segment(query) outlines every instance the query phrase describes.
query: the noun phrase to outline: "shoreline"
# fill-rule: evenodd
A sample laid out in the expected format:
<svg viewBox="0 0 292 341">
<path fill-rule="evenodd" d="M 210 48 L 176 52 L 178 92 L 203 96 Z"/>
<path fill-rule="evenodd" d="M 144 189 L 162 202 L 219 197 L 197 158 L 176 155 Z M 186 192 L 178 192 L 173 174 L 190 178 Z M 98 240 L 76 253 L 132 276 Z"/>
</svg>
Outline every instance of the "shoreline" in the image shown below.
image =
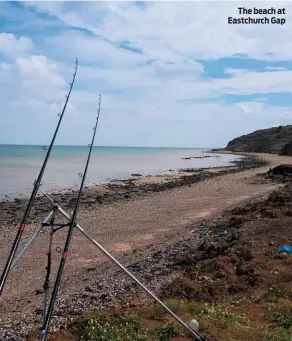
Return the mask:
<svg viewBox="0 0 292 341">
<path fill-rule="evenodd" d="M 272 188 L 266 185 L 249 185 L 244 189 L 239 189 L 245 184 L 255 180 L 255 174 L 263 174 L 257 170 L 239 173 L 243 168 L 224 170 L 226 176 L 222 176 L 217 180 L 217 174 L 195 181 L 193 186 L 189 187 L 187 183 L 180 182 L 182 188 L 174 192 L 161 187 L 161 196 L 152 204 L 153 196 L 149 193 L 148 210 L 145 199 L 137 197 L 136 202 L 143 202 L 137 206 L 127 200 L 121 201 L 120 209 L 115 205 L 105 205 L 88 222 L 88 211 L 81 212 L 80 217 L 82 222 L 97 239 L 107 249 L 151 290 L 162 299 L 169 298 L 190 299 L 203 304 L 207 302 L 212 303 L 222 298 L 228 299 L 231 304 L 236 304 L 242 300 L 241 290 L 245 293 L 248 302 L 250 290 L 254 290 L 253 283 L 249 278 L 255 279 L 248 273 L 242 273 L 242 260 L 236 262 L 236 273 L 230 270 L 234 268 L 233 260 L 236 255 L 247 254 L 254 245 L 255 252 L 266 252 L 256 246 L 261 244 L 264 235 L 268 243 L 275 238 L 275 229 L 271 226 L 269 235 L 265 235 L 266 220 L 274 215 L 273 207 L 283 199 L 282 189 L 278 190 L 278 196 L 270 195 Z M 139 309 L 142 303 L 150 304 L 149 299 L 135 287 L 132 281 L 108 262 L 102 262 L 95 249 L 91 250 L 77 234 L 72 245 L 71 259 L 64 280 L 70 279 L 71 286 L 65 285 L 55 309 L 55 316 L 59 317 L 53 321 L 53 329 L 63 329 L 56 336 L 56 341 L 63 340 L 64 328 L 73 333 L 72 325 L 97 310 L 105 312 L 119 305 L 125 309 Z M 22 340 L 22 336 L 30 334 L 29 341 L 37 340 L 30 333 L 37 335 L 37 329 L 41 320 L 40 307 L 42 295 L 37 294 L 42 283 L 45 262 L 39 262 L 39 250 L 46 245 L 47 236 L 43 235 L 30 253 L 30 257 L 25 258 L 21 266 L 12 274 L 11 287 L 7 291 L 3 301 L 3 312 L 0 316 L 1 324 L 0 333 L 6 341 L 10 337 L 18 341 Z M 135 239 L 145 232 L 145 237 L 161 228 L 169 228 L 169 231 L 153 238 L 152 242 L 127 250 L 116 251 L 111 244 L 117 242 L 128 242 L 135 232 Z M 219 209 L 210 215 L 194 217 L 193 214 L 206 206 L 211 199 L 214 205 L 220 205 Z M 145 220 L 153 217 L 158 213 L 150 209 L 160 205 L 160 216 L 150 224 Z M 118 223 L 122 225 L 121 217 L 125 220 L 123 226 L 117 227 L 127 235 L 115 237 L 119 231 L 110 228 Z M 176 210 L 168 221 L 161 211 Z M 242 224 L 255 221 L 253 229 L 242 228 Z M 220 231 L 229 231 L 226 238 L 218 237 Z M 185 222 L 185 212 L 190 213 L 190 223 Z M 290 201 L 282 209 L 291 212 Z M 198 271 L 198 280 L 191 277 L 193 271 Z M 278 240 L 271 247 L 275 253 L 278 246 Z M 290 190 L 286 191 L 286 199 L 291 201 Z M 132 220 L 128 220 L 129 210 L 134 212 Z M 262 236 L 258 234 L 259 228 L 258 222 L 262 224 Z M 163 203 L 173 195 L 173 203 L 169 206 L 170 202 Z M 255 164 L 247 164 L 245 159 L 245 167 L 255 168 Z M 189 203 L 198 192 L 202 196 Z M 276 260 L 273 264 L 273 271 L 278 272 Z M 70 334 L 66 340 L 75 341 L 74 336 Z M 180 218 L 170 226 L 174 216 Z M 216 192 L 219 188 L 226 188 L 223 192 Z M 115 221 L 109 222 L 109 218 L 117 217 Z M 24 289 L 21 280 L 28 284 Z M 212 295 L 204 289 L 209 287 Z M 104 215 L 103 210 L 107 210 L 109 215 Z M 281 239 L 283 233 L 279 231 L 278 235 Z M 209 193 L 202 193 L 202 187 Z M 138 219 L 144 227 L 142 231 Z M 13 303 L 14 311 L 9 310 Z M 218 285 L 223 291 L 218 292 Z M 185 206 L 181 211 L 179 205 Z M 265 166 L 264 173 L 269 169 Z M 266 202 L 270 205 L 265 209 Z M 262 206 L 262 200 L 267 200 Z M 158 220 L 162 226 L 157 226 Z M 169 233 L 174 228 L 173 234 Z M 238 237 L 239 232 L 243 237 Z"/>
<path fill-rule="evenodd" d="M 133 161 L 126 153 L 125 159 L 119 155 L 113 155 L 110 159 L 106 158 L 104 166 L 98 163 L 103 163 L 102 155 L 100 159 L 92 159 L 85 185 L 89 187 L 96 186 L 104 186 L 116 180 L 127 179 L 131 179 L 136 175 L 147 178 L 162 174 L 167 175 L 179 173 L 182 168 L 186 168 L 189 165 L 197 169 L 215 166 L 225 166 L 230 164 L 234 159 L 238 159 L 237 155 L 228 155 L 210 153 L 206 150 L 191 150 L 185 153 L 181 152 L 162 156 L 162 160 L 158 159 L 156 153 L 153 153 L 154 160 L 147 154 L 141 158 L 134 155 Z M 37 166 L 36 162 L 32 164 L 33 169 L 28 170 L 30 163 L 24 164 L 22 172 L 19 172 L 19 166 L 16 173 L 14 173 L 14 167 L 10 169 L 9 165 L 4 162 L 1 174 L 2 176 L 2 186 L 0 196 L 0 200 L 12 200 L 15 198 L 28 199 L 31 193 L 33 180 L 31 171 L 37 173 L 41 160 L 39 160 Z M 59 159 L 52 159 L 52 169 L 48 168 L 45 175 L 45 180 L 42 188 L 50 193 L 64 193 L 71 190 L 78 190 L 80 183 L 76 174 L 82 168 L 82 164 L 74 172 L 74 161 L 68 172 L 63 172 L 71 164 L 65 166 L 62 160 L 56 164 Z M 14 176 L 19 180 L 14 184 Z M 82 162 L 77 157 L 77 162 Z M 15 162 L 11 162 L 12 167 Z M 118 165 L 121 161 L 121 167 Z"/>
<path fill-rule="evenodd" d="M 107 204 L 111 204 L 116 201 L 133 199 L 151 192 L 159 192 L 183 186 L 190 186 L 195 183 L 218 176 L 241 171 L 258 168 L 265 166 L 268 163 L 256 155 L 247 155 L 237 154 L 244 157 L 240 160 L 231 161 L 231 165 L 205 168 L 185 168 L 171 174 L 157 175 L 113 180 L 107 184 L 101 185 L 85 186 L 81 198 L 80 209 L 83 210 L 93 209 L 99 205 Z M 17 197 L 13 199 L 8 199 L 0 201 L 0 220 L 3 225 L 17 225 L 23 213 L 28 200 L 29 199 Z M 51 210 L 52 205 L 42 194 L 38 194 L 33 205 L 29 222 L 36 223 L 37 219 L 41 218 Z M 65 209 L 70 210 L 73 208 L 77 195 L 77 190 L 68 189 L 61 192 L 53 192 L 49 194 L 53 199 Z"/>
</svg>

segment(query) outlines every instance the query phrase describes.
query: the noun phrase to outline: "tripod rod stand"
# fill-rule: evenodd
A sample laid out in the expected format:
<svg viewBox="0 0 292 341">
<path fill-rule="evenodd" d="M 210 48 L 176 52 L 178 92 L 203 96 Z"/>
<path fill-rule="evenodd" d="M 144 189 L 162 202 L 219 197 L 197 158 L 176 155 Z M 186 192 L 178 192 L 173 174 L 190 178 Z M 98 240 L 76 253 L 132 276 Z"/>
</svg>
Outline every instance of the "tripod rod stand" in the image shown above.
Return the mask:
<svg viewBox="0 0 292 341">
<path fill-rule="evenodd" d="M 91 237 L 89 233 L 85 230 L 77 223 L 75 227 L 82 233 L 82 235 L 85 237 L 96 247 L 109 259 L 114 263 L 128 276 L 134 281 L 150 296 L 169 314 L 181 325 L 193 335 L 199 341 L 206 341 L 206 339 L 197 332 L 191 328 L 184 322 L 171 310 L 155 295 L 143 284 L 128 270 L 115 258 L 101 245 L 93 238 Z M 46 193 L 40 188 L 40 192 L 53 204 L 52 210 L 33 234 L 31 238 L 21 251 L 15 258 L 11 266 L 14 267 L 24 254 L 40 232 L 44 227 L 52 225 L 48 222 L 54 218 L 55 213 L 58 211 L 66 218 L 70 221 L 70 215 L 59 205 Z M 60 225 L 60 227 L 67 226 L 65 225 Z"/>
<path fill-rule="evenodd" d="M 108 258 L 114 263 L 128 276 L 133 280 L 149 295 L 162 307 L 180 324 L 194 336 L 195 336 L 197 341 L 206 341 L 204 337 L 199 334 L 199 333 L 192 329 L 184 322 L 174 313 L 157 297 L 144 285 L 128 270 L 116 259 L 103 247 L 93 238 L 91 237 L 89 233 L 84 230 L 79 224 L 76 224 L 76 228 L 94 245 Z M 40 189 L 44 196 L 48 198 L 63 216 L 70 220 L 70 215 L 59 205 L 46 193 Z"/>
</svg>

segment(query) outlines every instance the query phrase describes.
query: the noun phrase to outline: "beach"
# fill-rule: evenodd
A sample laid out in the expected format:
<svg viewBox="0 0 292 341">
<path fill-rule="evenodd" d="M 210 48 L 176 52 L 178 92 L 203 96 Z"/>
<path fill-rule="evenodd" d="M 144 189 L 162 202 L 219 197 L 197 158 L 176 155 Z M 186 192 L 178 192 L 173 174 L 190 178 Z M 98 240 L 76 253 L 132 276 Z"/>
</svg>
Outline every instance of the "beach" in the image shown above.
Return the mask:
<svg viewBox="0 0 292 341">
<path fill-rule="evenodd" d="M 103 246 L 126 265 L 129 264 L 133 272 L 138 272 L 152 289 L 157 291 L 160 284 L 173 276 L 166 270 L 160 269 L 156 277 L 154 269 L 134 267 L 135 262 L 142 259 L 151 263 L 149 252 L 156 252 L 170 248 L 176 243 L 187 240 L 192 235 L 192 242 L 199 244 L 202 240 L 199 231 L 200 223 L 219 217 L 227 210 L 256 198 L 265 198 L 273 191 L 282 187 L 281 183 L 257 181 L 257 176 L 280 164 L 292 164 L 290 157 L 267 154 L 247 154 L 251 161 L 246 165 L 242 162 L 226 169 L 221 167 L 204 170 L 197 170 L 180 174 L 168 175 L 168 180 L 163 177 L 149 177 L 147 181 L 143 179 L 130 179 L 121 183 L 115 183 L 106 186 L 90 187 L 86 189 L 77 222 L 84 228 Z M 53 320 L 54 327 L 68 322 L 65 317 L 72 308 L 73 300 L 78 315 L 97 306 L 102 309 L 104 302 L 115 304 L 120 286 L 124 282 L 119 282 L 115 276 L 116 268 L 91 244 L 77 231 L 74 235 L 56 309 L 63 316 Z M 40 312 L 42 295 L 38 294 L 43 285 L 45 270 L 48 233 L 43 231 L 37 238 L 25 256 L 11 272 L 1 299 L 1 307 L 0 311 L 2 340 L 10 340 L 7 335 L 11 332 L 14 336 L 14 340 L 21 340 L 22 335 L 35 329 L 40 322 Z M 3 226 L 0 232 L 1 268 L 2 268 L 16 232 L 17 219 L 12 218 L 13 212 L 2 217 Z M 22 246 L 47 212 L 44 208 L 39 208 L 34 211 L 34 215 L 23 239 Z M 72 193 L 55 194 L 54 198 L 70 213 L 74 202 Z M 129 302 L 142 293 L 131 288 L 128 296 L 122 288 L 120 294 L 120 299 Z M 56 233 L 53 246 L 62 248 L 66 228 Z M 20 205 L 16 209 L 20 217 L 23 204 L 21 200 L 5 203 L 5 212 L 15 205 Z M 55 252 L 53 256 L 53 267 L 56 268 L 61 255 Z M 106 288 L 114 290 L 113 298 L 109 292 L 102 299 L 102 293 Z M 38 198 L 38 205 L 45 200 Z M 258 158 L 266 164 L 258 162 Z M 93 294 L 87 294 L 91 289 Z M 46 210 L 50 207 L 47 203 Z"/>
</svg>

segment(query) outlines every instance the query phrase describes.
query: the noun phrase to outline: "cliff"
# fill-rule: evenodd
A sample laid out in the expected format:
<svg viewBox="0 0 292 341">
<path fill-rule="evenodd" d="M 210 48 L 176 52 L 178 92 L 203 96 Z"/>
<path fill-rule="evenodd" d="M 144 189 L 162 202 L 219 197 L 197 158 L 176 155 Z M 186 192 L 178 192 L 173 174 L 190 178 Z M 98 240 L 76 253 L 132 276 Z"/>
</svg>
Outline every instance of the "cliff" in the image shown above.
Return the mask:
<svg viewBox="0 0 292 341">
<path fill-rule="evenodd" d="M 288 126 L 271 127 L 273 128 L 258 130 L 252 133 L 238 137 L 229 142 L 225 150 L 239 152 L 255 152 L 270 153 L 284 155 L 292 155 L 292 125 L 286 125 Z"/>
</svg>

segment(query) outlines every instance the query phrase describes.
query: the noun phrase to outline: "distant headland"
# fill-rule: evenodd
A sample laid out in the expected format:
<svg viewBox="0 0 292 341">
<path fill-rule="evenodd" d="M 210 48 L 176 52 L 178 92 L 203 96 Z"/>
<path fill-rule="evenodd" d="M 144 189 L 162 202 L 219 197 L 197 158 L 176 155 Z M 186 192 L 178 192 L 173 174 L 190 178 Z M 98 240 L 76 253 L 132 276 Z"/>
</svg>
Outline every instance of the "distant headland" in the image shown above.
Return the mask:
<svg viewBox="0 0 292 341">
<path fill-rule="evenodd" d="M 267 129 L 257 130 L 249 134 L 238 137 L 230 141 L 225 148 L 220 149 L 216 149 L 216 151 L 222 150 L 226 151 L 235 152 L 246 152 L 267 153 L 283 155 L 292 155 L 292 125 L 287 125 L 285 126 L 274 127 Z"/>
</svg>

